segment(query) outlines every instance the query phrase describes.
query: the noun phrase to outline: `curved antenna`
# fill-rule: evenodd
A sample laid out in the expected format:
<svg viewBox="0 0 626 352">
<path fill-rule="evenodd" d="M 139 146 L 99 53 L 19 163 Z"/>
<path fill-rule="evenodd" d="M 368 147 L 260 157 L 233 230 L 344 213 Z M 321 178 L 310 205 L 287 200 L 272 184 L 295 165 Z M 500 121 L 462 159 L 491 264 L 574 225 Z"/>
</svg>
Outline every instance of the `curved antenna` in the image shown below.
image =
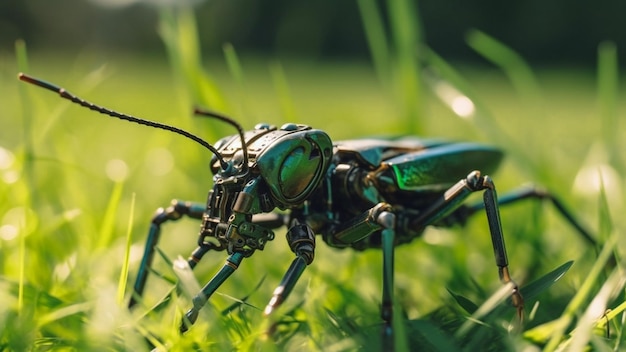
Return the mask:
<svg viewBox="0 0 626 352">
<path fill-rule="evenodd" d="M 248 149 L 245 140 L 244 135 L 244 131 L 241 125 L 234 120 L 226 116 L 219 113 L 207 110 L 201 109 L 197 107 L 194 110 L 194 114 L 204 116 L 215 118 L 227 123 L 235 127 L 239 134 L 241 142 L 244 162 L 243 161 L 242 171 L 245 173 L 248 169 Z"/>
<path fill-rule="evenodd" d="M 200 144 L 216 155 L 220 163 L 222 169 L 227 169 L 228 165 L 218 151 L 214 147 L 204 140 L 184 130 L 168 125 L 139 118 L 102 107 L 86 101 L 70 93 L 65 89 L 48 82 L 41 80 L 23 73 L 19 73 L 17 77 L 21 80 L 58 93 L 62 97 L 89 109 L 109 116 L 136 123 L 173 132 L 188 138 Z"/>
</svg>

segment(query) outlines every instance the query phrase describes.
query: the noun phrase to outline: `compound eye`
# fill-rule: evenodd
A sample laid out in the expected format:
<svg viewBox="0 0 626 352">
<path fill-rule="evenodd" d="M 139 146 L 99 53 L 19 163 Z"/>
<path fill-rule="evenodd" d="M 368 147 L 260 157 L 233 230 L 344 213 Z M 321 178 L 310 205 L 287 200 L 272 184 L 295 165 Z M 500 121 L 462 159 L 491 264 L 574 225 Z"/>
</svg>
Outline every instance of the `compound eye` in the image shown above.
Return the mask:
<svg viewBox="0 0 626 352">
<path fill-rule="evenodd" d="M 286 198 L 295 198 L 307 190 L 307 189 L 316 175 L 321 162 L 321 157 L 318 149 L 312 149 L 308 154 L 304 147 L 300 146 L 291 151 L 284 160 L 280 168 L 279 175 L 279 182 L 281 191 Z"/>
</svg>

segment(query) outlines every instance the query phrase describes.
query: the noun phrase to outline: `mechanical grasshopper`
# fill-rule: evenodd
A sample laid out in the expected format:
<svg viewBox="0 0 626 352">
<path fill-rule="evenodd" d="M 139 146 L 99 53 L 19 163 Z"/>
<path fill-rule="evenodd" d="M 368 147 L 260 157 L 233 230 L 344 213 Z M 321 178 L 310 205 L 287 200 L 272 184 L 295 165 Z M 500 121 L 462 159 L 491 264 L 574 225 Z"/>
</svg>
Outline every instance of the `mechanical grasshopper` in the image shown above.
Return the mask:
<svg viewBox="0 0 626 352">
<path fill-rule="evenodd" d="M 513 286 L 511 297 L 518 314 L 522 318 L 524 302 L 517 286 L 511 278 L 498 206 L 528 198 L 551 200 L 563 217 L 590 243 L 596 245 L 593 237 L 552 194 L 536 188 L 526 188 L 506 194 L 499 199 L 492 179 L 487 174 L 495 171 L 504 155 L 498 148 L 474 143 L 461 143 L 406 137 L 391 139 L 360 139 L 332 142 L 326 132 L 299 124 L 286 124 L 280 127 L 260 123 L 247 132 L 234 120 L 216 113 L 197 109 L 194 113 L 220 119 L 235 127 L 239 133 L 221 139 L 213 145 L 190 133 L 174 127 L 116 112 L 90 103 L 55 85 L 21 73 L 18 79 L 58 93 L 64 98 L 89 109 L 117 118 L 177 133 L 195 141 L 214 153 L 210 164 L 214 180 L 205 204 L 174 200 L 169 207 L 159 209 L 152 219 L 129 307 L 133 307 L 141 300 L 163 224 L 185 216 L 202 221 L 196 246 L 187 262 L 193 269 L 207 252 L 228 252 L 227 261 L 192 300 L 193 305 L 184 316 L 180 332 L 186 331 L 197 319 L 200 310 L 211 296 L 239 266 L 244 259 L 263 249 L 275 237 L 274 230 L 287 227 L 286 239 L 295 257 L 264 311 L 267 316 L 284 302 L 307 266 L 313 262 L 318 234 L 328 246 L 361 250 L 379 247 L 382 251 L 383 282 L 381 315 L 385 340 L 392 341 L 394 247 L 419 237 L 428 225 L 449 226 L 463 222 L 478 211 L 485 210 L 500 280 Z M 465 201 L 474 192 L 483 192 L 483 202 L 471 205 Z"/>
</svg>

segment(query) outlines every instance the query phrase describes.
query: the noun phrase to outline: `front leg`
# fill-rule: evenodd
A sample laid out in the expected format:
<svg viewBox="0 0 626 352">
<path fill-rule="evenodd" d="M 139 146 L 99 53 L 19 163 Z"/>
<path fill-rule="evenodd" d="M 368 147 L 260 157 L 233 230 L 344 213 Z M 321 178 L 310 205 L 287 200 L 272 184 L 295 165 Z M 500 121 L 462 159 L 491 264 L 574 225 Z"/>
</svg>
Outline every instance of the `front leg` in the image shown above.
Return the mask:
<svg viewBox="0 0 626 352">
<path fill-rule="evenodd" d="M 140 300 L 144 290 L 148 274 L 151 269 L 155 248 L 158 243 L 161 232 L 161 225 L 168 221 L 177 220 L 184 216 L 188 216 L 195 219 L 201 219 L 206 208 L 203 204 L 173 200 L 170 206 L 167 209 L 159 208 L 152 219 L 141 262 L 133 288 L 133 294 L 130 299 L 128 306 L 130 308 L 134 306 Z M 206 251 L 200 251 L 196 250 L 189 261 L 192 268 L 197 261 Z"/>
<path fill-rule="evenodd" d="M 304 270 L 314 260 L 315 242 L 315 235 L 312 229 L 305 223 L 294 218 L 287 233 L 287 240 L 292 251 L 295 253 L 296 257 L 291 264 L 278 287 L 274 290 L 272 298 L 264 310 L 264 315 L 269 315 L 282 304 L 291 292 Z"/>
<path fill-rule="evenodd" d="M 230 255 L 223 266 L 207 284 L 203 287 L 199 293 L 195 295 L 192 299 L 193 306 L 186 313 L 181 323 L 180 332 L 183 333 L 187 331 L 191 325 L 193 325 L 197 319 L 199 312 L 207 302 L 207 301 L 212 295 L 238 268 L 245 256 L 242 252 L 237 252 Z"/>
</svg>

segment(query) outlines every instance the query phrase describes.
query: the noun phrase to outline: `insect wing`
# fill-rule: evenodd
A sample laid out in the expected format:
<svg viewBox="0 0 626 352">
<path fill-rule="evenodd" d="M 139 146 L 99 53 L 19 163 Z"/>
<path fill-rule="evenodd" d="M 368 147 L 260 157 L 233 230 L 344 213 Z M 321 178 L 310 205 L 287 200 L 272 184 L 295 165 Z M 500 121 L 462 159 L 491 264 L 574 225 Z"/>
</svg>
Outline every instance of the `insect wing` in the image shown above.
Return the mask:
<svg viewBox="0 0 626 352">
<path fill-rule="evenodd" d="M 472 171 L 477 169 L 489 174 L 495 171 L 504 155 L 501 151 L 492 147 L 469 143 L 457 143 L 443 145 L 394 157 L 383 162 L 385 176 L 393 178 L 399 190 L 433 192 L 444 190 Z"/>
</svg>

